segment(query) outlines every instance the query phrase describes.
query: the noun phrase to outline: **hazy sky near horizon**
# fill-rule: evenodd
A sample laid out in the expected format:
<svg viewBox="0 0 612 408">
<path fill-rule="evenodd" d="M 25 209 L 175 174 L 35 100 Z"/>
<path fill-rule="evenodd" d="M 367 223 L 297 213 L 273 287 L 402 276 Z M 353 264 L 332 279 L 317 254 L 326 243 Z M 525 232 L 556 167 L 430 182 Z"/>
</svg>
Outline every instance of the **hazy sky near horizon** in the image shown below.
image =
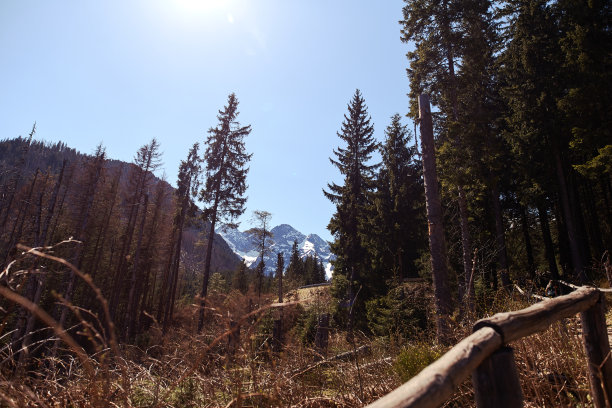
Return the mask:
<svg viewBox="0 0 612 408">
<path fill-rule="evenodd" d="M 91 154 L 98 143 L 104 143 L 109 157 L 130 162 L 138 148 L 156 137 L 160 143 L 167 180 L 175 186 L 178 166 L 194 142 L 204 142 L 208 129 L 217 125 L 216 113 L 226 104 L 228 94 L 235 92 L 239 101 L 239 123 L 252 125 L 252 132 L 246 140 L 247 151 L 253 153 L 248 180 L 248 202 L 241 229 L 248 228 L 252 210 L 271 211 L 273 226 L 286 222 L 306 234 L 315 233 L 328 240 L 332 238 L 326 228 L 335 208 L 321 193 L 329 181 L 342 182 L 337 169 L 328 162 L 334 148 L 342 144 L 337 134 L 356 88 L 362 92 L 374 124 L 376 138 L 382 142 L 385 129 L 394 113 L 404 114 L 408 111 L 407 46 L 399 40 L 403 0 L 366 1 L 360 0 L 143 0 L 67 1 L 18 0 L 0 2 L 0 140 L 27 134 L 36 121 L 38 140 L 62 141 L 82 152 Z"/>
</svg>

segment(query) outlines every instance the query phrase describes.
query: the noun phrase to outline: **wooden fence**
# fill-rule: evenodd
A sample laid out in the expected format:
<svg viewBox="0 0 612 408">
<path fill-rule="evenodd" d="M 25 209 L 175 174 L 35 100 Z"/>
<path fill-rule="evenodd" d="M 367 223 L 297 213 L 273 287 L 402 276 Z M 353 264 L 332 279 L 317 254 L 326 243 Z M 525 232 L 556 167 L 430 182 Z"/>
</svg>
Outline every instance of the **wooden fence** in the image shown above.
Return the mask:
<svg viewBox="0 0 612 408">
<path fill-rule="evenodd" d="M 512 349 L 506 345 L 514 341 L 545 330 L 554 322 L 580 313 L 583 343 L 589 370 L 589 380 L 592 399 L 596 408 L 611 408 L 612 400 L 612 360 L 605 319 L 605 297 L 597 288 L 581 287 L 570 294 L 543 301 L 518 311 L 502 313 L 477 321 L 473 328 L 473 334 L 463 339 L 440 358 L 409 381 L 367 407 L 370 408 L 437 407 L 444 403 L 468 376 L 472 375 L 477 408 L 523 407 L 523 397 Z"/>
</svg>

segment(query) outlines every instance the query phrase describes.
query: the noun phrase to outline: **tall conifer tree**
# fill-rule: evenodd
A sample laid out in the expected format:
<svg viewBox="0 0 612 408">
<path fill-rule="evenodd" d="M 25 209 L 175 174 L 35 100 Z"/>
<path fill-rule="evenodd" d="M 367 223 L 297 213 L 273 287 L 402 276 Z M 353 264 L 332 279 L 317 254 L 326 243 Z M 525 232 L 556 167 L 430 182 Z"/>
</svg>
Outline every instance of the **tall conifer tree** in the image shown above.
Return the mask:
<svg viewBox="0 0 612 408">
<path fill-rule="evenodd" d="M 372 154 L 378 146 L 373 137 L 374 131 L 364 98 L 357 89 L 348 107 L 348 114 L 344 115 L 341 131 L 336 134 L 345 143 L 347 147 L 339 147 L 333 151 L 335 158 L 330 158 L 331 163 L 338 168 L 344 179 L 343 185 L 328 182 L 328 191 L 324 191 L 324 195 L 337 207 L 328 227 L 335 239 L 331 246 L 332 250 L 336 255 L 335 266 L 335 273 L 345 275 L 349 282 L 349 301 L 351 306 L 349 310 L 349 330 L 353 328 L 355 311 L 355 297 L 357 288 L 369 270 L 365 256 L 363 237 L 366 233 L 367 208 L 371 203 L 371 197 L 374 186 L 374 173 L 378 165 L 369 164 Z"/>
<path fill-rule="evenodd" d="M 207 206 L 204 212 L 204 217 L 210 223 L 201 294 L 201 307 L 199 312 L 198 333 L 202 329 L 204 321 L 204 309 L 209 279 L 212 250 L 216 224 L 222 222 L 229 226 L 236 227 L 235 219 L 244 213 L 246 200 L 245 193 L 247 188 L 246 177 L 249 169 L 247 165 L 252 155 L 245 152 L 244 138 L 250 134 L 252 126 L 241 126 L 237 120 L 238 113 L 238 100 L 233 92 L 228 98 L 228 102 L 224 109 L 219 111 L 217 118 L 219 122 L 217 127 L 209 129 L 204 159 L 206 163 L 206 179 L 204 188 L 200 191 L 200 198 Z"/>
<path fill-rule="evenodd" d="M 400 114 L 394 114 L 391 119 L 391 123 L 385 131 L 386 137 L 384 143 L 381 147 L 382 165 L 377 175 L 377 182 L 371 226 L 371 244 L 369 248 L 372 258 L 372 268 L 380 273 L 375 279 L 382 293 L 386 289 L 385 280 L 392 278 L 397 282 L 407 276 L 416 276 L 414 261 L 419 257 L 419 251 L 426 248 L 423 186 L 420 167 L 414 159 L 415 147 L 408 147 L 409 131 L 401 122 Z"/>
</svg>

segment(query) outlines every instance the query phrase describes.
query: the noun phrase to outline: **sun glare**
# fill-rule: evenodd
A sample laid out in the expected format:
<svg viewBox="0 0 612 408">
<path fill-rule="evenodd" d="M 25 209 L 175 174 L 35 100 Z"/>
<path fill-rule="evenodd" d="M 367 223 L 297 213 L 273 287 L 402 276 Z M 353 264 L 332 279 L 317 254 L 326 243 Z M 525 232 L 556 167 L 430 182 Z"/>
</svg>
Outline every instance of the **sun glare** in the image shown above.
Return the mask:
<svg viewBox="0 0 612 408">
<path fill-rule="evenodd" d="M 177 6 L 187 12 L 192 13 L 204 13 L 208 12 L 221 10 L 228 6 L 229 0 L 175 0 Z"/>
</svg>

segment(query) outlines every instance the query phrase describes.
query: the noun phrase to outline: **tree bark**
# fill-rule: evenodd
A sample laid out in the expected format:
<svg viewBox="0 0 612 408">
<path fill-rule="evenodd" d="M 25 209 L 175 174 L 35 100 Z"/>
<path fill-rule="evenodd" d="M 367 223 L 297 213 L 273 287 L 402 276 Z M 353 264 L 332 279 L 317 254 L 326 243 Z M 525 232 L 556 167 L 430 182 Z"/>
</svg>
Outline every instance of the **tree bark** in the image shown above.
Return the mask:
<svg viewBox="0 0 612 408">
<path fill-rule="evenodd" d="M 554 147 L 554 155 L 557 179 L 559 186 L 559 196 L 563 213 L 564 213 L 566 226 L 574 272 L 574 276 L 582 283 L 586 283 L 586 275 L 584 269 L 584 265 L 580 250 L 575 222 L 570 205 L 569 198 L 569 194 L 562 162 L 561 155 L 557 147 Z"/>
<path fill-rule="evenodd" d="M 521 217 L 522 230 L 525 246 L 526 255 L 527 259 L 529 278 L 534 282 L 536 277 L 535 272 L 535 263 L 533 255 L 533 250 L 530 237 L 529 230 L 529 221 L 527 213 L 525 207 L 519 203 L 519 210 Z"/>
<path fill-rule="evenodd" d="M 425 190 L 427 215 L 429 227 L 429 239 L 437 321 L 437 334 L 440 342 L 445 344 L 448 340 L 448 319 L 452 311 L 451 296 L 448 281 L 448 271 L 446 261 L 446 247 L 444 235 L 442 213 L 436 168 L 432 120 L 428 95 L 421 94 L 419 98 L 419 111 L 421 124 L 420 128 L 421 134 L 421 143 L 423 155 L 423 170 Z"/>
<path fill-rule="evenodd" d="M 210 224 L 210 228 L 207 245 L 207 250 L 206 254 L 202 288 L 200 295 L 200 307 L 198 321 L 197 333 L 201 333 L 204 324 L 205 304 L 209 280 L 214 236 L 217 213 L 218 200 L 216 199 L 214 205 Z"/>
<path fill-rule="evenodd" d="M 126 326 L 125 339 L 128 340 L 132 338 L 134 333 L 134 328 L 138 313 L 137 307 L 139 303 L 139 288 L 142 284 L 142 274 L 139 267 L 145 226 L 147 215 L 147 210 L 149 198 L 149 194 L 145 194 L 144 197 L 143 212 L 139 229 L 139 233 L 132 266 L 130 288 L 126 313 Z"/>
<path fill-rule="evenodd" d="M 542 238 L 544 242 L 545 248 L 545 253 L 548 263 L 552 279 L 559 280 L 560 278 L 555 256 L 554 247 L 550 232 L 550 226 L 549 224 L 547 210 L 544 205 L 538 203 L 538 215 L 541 229 L 542 233 Z"/>
<path fill-rule="evenodd" d="M 495 219 L 496 243 L 499 267 L 501 268 L 500 274 L 502 285 L 504 289 L 508 289 L 511 284 L 509 274 L 509 268 L 507 256 L 507 252 L 505 238 L 504 224 L 503 217 L 497 184 L 493 182 L 493 186 L 491 190 L 492 205 Z"/>
<path fill-rule="evenodd" d="M 462 292 L 470 297 L 470 291 L 468 287 L 471 273 L 472 273 L 472 258 L 471 247 L 472 247 L 469 229 L 467 202 L 462 185 L 457 187 L 458 193 L 458 200 L 460 216 L 460 223 L 462 246 L 462 252 L 464 277 L 463 282 L 465 283 L 459 282 L 460 290 L 463 285 Z M 471 303 L 472 299 L 467 300 Z"/>
</svg>

